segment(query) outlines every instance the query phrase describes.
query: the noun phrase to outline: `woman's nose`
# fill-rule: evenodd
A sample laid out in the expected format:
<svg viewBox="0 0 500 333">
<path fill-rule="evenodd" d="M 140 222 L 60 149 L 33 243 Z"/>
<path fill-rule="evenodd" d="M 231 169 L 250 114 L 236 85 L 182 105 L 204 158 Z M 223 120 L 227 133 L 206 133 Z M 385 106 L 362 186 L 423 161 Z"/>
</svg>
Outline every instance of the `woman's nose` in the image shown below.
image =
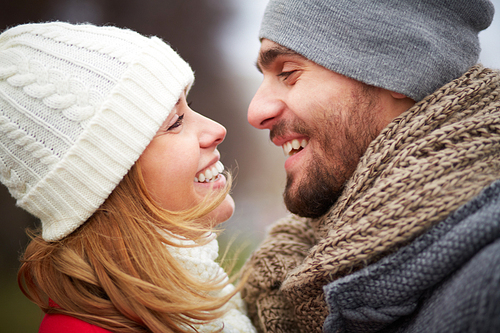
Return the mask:
<svg viewBox="0 0 500 333">
<path fill-rule="evenodd" d="M 200 134 L 200 147 L 207 147 L 216 146 L 223 142 L 225 138 L 227 132 L 226 128 L 217 122 L 213 120 L 206 117 L 200 115 L 203 119 L 204 126 L 204 130 Z"/>
</svg>

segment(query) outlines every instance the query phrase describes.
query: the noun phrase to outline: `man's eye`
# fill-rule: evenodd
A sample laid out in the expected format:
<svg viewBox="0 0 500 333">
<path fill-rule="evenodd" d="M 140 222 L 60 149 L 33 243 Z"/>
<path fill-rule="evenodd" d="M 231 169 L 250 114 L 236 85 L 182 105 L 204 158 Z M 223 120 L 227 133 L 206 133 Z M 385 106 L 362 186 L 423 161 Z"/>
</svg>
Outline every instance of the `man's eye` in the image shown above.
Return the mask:
<svg viewBox="0 0 500 333">
<path fill-rule="evenodd" d="M 278 73 L 280 74 L 276 75 L 285 81 L 293 74 L 297 72 L 298 71 L 294 70 L 293 71 L 289 71 Z"/>
<path fill-rule="evenodd" d="M 175 123 L 170 126 L 167 130 L 168 131 L 172 130 L 180 126 L 181 124 L 182 126 L 183 117 L 184 119 L 184 113 L 183 115 L 179 116 Z"/>
</svg>

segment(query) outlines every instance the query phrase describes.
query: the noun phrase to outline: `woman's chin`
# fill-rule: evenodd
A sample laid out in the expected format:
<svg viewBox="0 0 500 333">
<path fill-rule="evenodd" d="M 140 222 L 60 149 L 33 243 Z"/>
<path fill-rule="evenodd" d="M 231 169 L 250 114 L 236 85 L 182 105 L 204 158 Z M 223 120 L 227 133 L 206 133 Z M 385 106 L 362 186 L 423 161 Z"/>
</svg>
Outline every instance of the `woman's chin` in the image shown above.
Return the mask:
<svg viewBox="0 0 500 333">
<path fill-rule="evenodd" d="M 233 198 L 228 194 L 221 204 L 214 210 L 205 217 L 215 226 L 226 221 L 231 218 L 234 212 L 235 204 Z"/>
</svg>

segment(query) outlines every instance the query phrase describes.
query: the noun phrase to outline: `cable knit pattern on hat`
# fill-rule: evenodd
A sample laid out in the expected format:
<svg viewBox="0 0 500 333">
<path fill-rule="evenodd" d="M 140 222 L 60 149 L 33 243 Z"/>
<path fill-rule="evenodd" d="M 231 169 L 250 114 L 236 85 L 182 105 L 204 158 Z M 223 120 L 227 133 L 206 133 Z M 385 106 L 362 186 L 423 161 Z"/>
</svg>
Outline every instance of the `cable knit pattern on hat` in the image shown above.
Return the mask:
<svg viewBox="0 0 500 333">
<path fill-rule="evenodd" d="M 228 278 L 222 267 L 214 260 L 218 258 L 218 243 L 214 234 L 211 234 L 212 240 L 208 243 L 201 246 L 191 247 L 178 247 L 166 245 L 172 255 L 190 273 L 202 281 L 207 281 L 219 279 L 226 282 Z M 194 325 L 199 332 L 215 332 L 221 329 L 221 333 L 252 333 L 256 331 L 246 314 L 246 308 L 238 292 L 223 308 L 227 311 L 222 318 L 204 325 Z M 234 286 L 230 284 L 215 294 L 221 297 L 230 293 L 234 290 Z M 185 246 L 195 245 L 194 241 L 188 240 L 183 241 L 178 242 Z M 173 239 L 174 242 L 178 240 Z"/>
<path fill-rule="evenodd" d="M 0 180 L 7 186 L 19 206 L 41 219 L 44 239 L 48 241 L 60 240 L 87 220 L 104 201 L 142 153 L 172 109 L 182 93 L 190 88 L 194 79 L 192 69 L 169 46 L 156 37 L 147 38 L 133 31 L 111 27 L 98 27 L 88 24 L 74 25 L 59 22 L 23 25 L 8 30 L 0 35 Z"/>
</svg>

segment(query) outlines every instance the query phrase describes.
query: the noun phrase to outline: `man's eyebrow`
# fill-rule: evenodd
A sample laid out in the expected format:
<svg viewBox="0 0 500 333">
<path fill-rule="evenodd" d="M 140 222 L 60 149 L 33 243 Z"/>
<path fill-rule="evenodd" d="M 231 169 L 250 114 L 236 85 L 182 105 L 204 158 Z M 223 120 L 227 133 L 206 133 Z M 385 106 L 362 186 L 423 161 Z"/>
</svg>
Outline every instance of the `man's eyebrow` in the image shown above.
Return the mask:
<svg viewBox="0 0 500 333">
<path fill-rule="evenodd" d="M 285 55 L 297 56 L 304 57 L 296 52 L 286 47 L 279 45 L 272 47 L 265 51 L 260 53 L 256 63 L 257 70 L 262 73 L 262 70 L 268 68 L 270 65 L 277 57 Z"/>
</svg>

